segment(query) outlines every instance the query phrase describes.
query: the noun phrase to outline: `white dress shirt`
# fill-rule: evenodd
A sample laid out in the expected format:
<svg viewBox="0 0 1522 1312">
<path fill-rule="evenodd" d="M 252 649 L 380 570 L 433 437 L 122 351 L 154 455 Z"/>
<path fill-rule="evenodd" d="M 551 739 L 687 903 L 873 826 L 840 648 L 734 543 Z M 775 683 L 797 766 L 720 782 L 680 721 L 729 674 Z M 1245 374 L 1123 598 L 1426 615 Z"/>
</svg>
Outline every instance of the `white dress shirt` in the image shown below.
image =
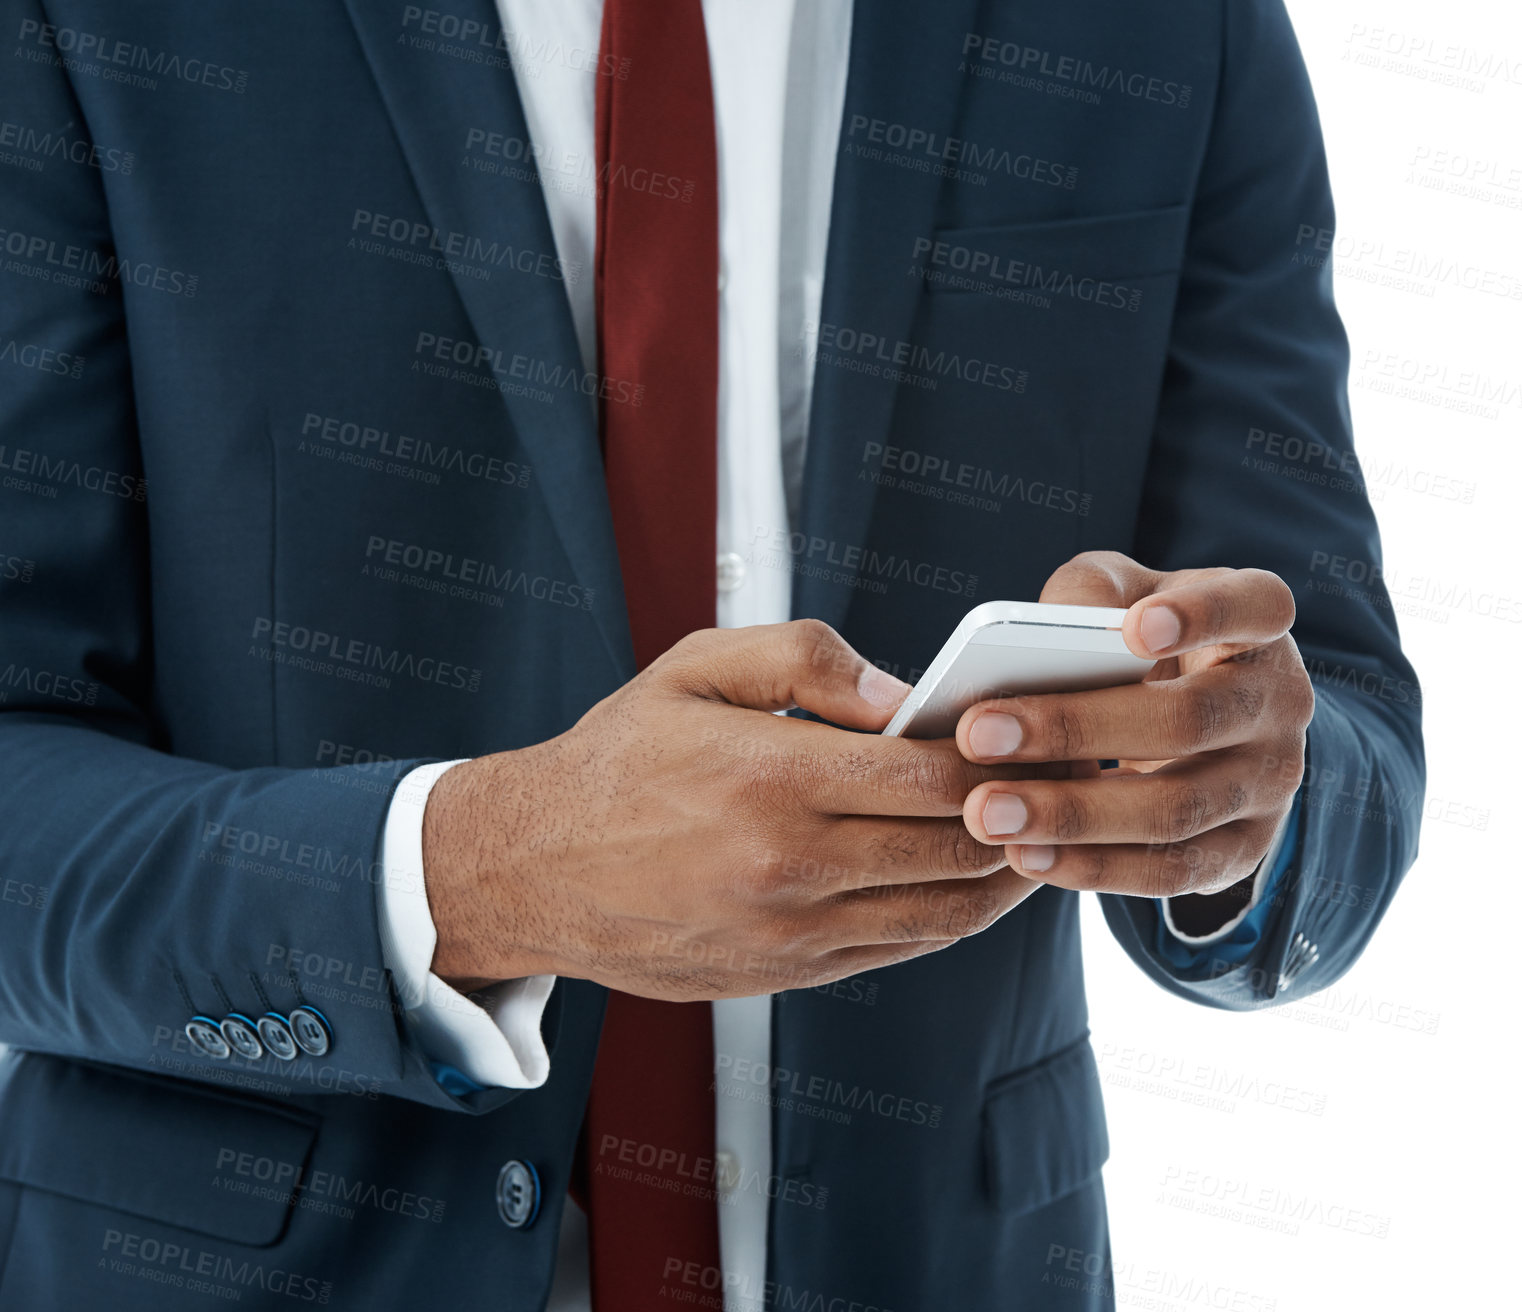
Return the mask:
<svg viewBox="0 0 1522 1312">
<path fill-rule="evenodd" d="M 784 621 L 790 616 L 791 574 L 750 550 L 796 523 L 812 377 L 805 327 L 818 322 L 832 186 L 845 88 L 851 21 L 851 0 L 703 0 L 716 116 L 720 204 L 718 624 L 727 627 Z M 404 778 L 388 816 L 381 852 L 385 876 L 378 889 L 383 948 L 424 1051 L 483 1085 L 530 1088 L 544 1084 L 550 1065 L 538 1024 L 554 978 L 540 977 L 498 984 L 479 1007 L 429 972 L 437 935 L 422 890 L 421 827 L 427 793 L 450 762 L 420 768 Z M 570 265 L 593 268 L 596 224 L 594 110 L 602 0 L 497 0 L 534 149 L 559 257 Z M 716 1085 L 716 1174 L 741 1186 L 721 1195 L 720 1230 L 726 1312 L 759 1312 L 765 1280 L 771 1137 L 769 1108 L 719 1076 Z M 721 1071 L 770 1066 L 771 998 L 757 997 L 713 1004 L 715 1052 L 733 1057 Z M 585 1218 L 568 1199 L 550 1312 L 589 1312 Z M 595 369 L 594 281 L 586 277 L 566 287 L 581 351 L 588 369 Z"/>
<path fill-rule="evenodd" d="M 785 621 L 791 613 L 791 572 L 756 564 L 751 547 L 788 529 L 797 508 L 812 377 L 806 353 L 797 349 L 818 317 L 834 166 L 845 86 L 851 17 L 851 0 L 703 0 L 716 118 L 720 216 L 718 624 L 729 627 Z M 381 854 L 386 877 L 379 887 L 383 948 L 424 1051 L 486 1086 L 539 1087 L 549 1073 L 538 1021 L 554 979 L 545 976 L 496 986 L 482 1008 L 452 990 L 428 970 L 437 936 L 421 890 L 421 823 L 428 790 L 452 762 L 420 768 L 404 778 L 388 817 Z M 559 257 L 586 270 L 595 266 L 594 111 L 602 0 L 498 0 Z M 716 1088 L 716 1159 L 720 1181 L 738 1178 L 741 1187 L 721 1195 L 720 1238 L 728 1312 L 759 1310 L 765 1275 L 771 1138 L 769 1109 L 720 1078 Z M 762 996 L 713 1004 L 715 1051 L 735 1057 L 723 1071 L 769 1063 L 771 1001 Z M 585 1219 L 568 1199 L 551 1310 L 587 1312 Z M 585 278 L 566 288 L 584 363 L 595 370 L 594 280 Z"/>
</svg>

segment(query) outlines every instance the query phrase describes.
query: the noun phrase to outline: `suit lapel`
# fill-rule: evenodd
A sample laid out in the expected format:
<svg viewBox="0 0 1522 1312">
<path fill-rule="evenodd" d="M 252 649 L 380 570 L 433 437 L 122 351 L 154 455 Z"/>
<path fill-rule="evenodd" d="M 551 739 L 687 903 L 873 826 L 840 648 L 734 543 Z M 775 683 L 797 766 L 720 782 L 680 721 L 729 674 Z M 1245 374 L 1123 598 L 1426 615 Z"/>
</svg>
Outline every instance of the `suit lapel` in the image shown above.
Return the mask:
<svg viewBox="0 0 1522 1312">
<path fill-rule="evenodd" d="M 959 66 L 962 34 L 974 29 L 976 0 L 856 0 L 853 21 L 850 61 L 834 185 L 820 321 L 821 333 L 873 334 L 889 345 L 908 338 L 921 290 L 918 281 L 906 276 L 915 238 L 931 230 L 942 180 L 934 174 L 871 158 L 868 152 L 911 154 L 871 141 L 863 118 L 929 134 L 935 144 L 953 134 L 962 78 Z M 799 528 L 805 539 L 832 543 L 831 559 L 846 562 L 842 571 L 858 575 L 854 563 L 865 548 L 877 484 L 861 475 L 864 442 L 885 440 L 891 421 L 895 388 L 886 381 L 831 364 L 823 347 L 816 361 Z M 837 628 L 843 626 L 854 588 L 804 574 L 795 577 L 793 615 L 819 617 Z"/>
<path fill-rule="evenodd" d="M 867 132 L 851 125 L 877 119 L 943 139 L 953 131 L 961 80 L 959 34 L 972 29 L 976 0 L 944 0 L 933 6 L 910 0 L 856 0 L 844 112 L 834 182 L 821 323 L 894 342 L 907 339 L 921 291 L 904 272 L 915 238 L 931 228 L 942 181 L 934 174 L 867 157 Z M 464 128 L 479 123 L 526 141 L 528 130 L 512 75 L 507 69 L 471 64 L 410 44 L 393 8 L 349 0 L 348 9 L 430 220 L 439 227 L 537 252 L 555 249 L 542 193 L 536 181 L 493 176 L 489 188 L 461 164 Z M 635 668 L 593 411 L 570 396 L 552 406 L 504 392 L 501 398 L 532 463 L 556 530 L 579 581 L 599 598 L 593 614 L 621 679 L 631 677 Z M 859 477 L 864 442 L 884 440 L 892 420 L 893 386 L 822 360 L 816 362 L 800 521 L 801 533 L 836 544 L 835 557 L 853 563 L 866 542 L 877 484 Z M 582 366 L 568 304 L 559 281 L 525 275 L 511 285 L 455 276 L 456 287 L 481 344 L 509 353 L 526 345 L 550 368 Z M 817 616 L 840 628 L 855 589 L 800 575 L 794 590 L 793 614 Z M 499 21 L 491 0 L 459 0 L 458 15 L 494 32 Z"/>
<path fill-rule="evenodd" d="M 478 124 L 527 143 L 529 135 L 513 75 L 507 67 L 472 64 L 415 44 L 418 34 L 402 29 L 398 7 L 348 0 L 349 13 L 432 225 L 531 252 L 554 252 L 554 240 L 541 188 L 536 179 L 478 175 L 462 163 L 467 128 Z M 552 405 L 505 391 L 499 393 L 533 467 L 534 477 L 577 579 L 597 598 L 592 613 L 622 681 L 634 676 L 635 664 L 592 404 L 578 392 L 562 389 Z M 524 273 L 483 281 L 450 272 L 480 344 L 508 355 L 529 354 L 547 370 L 582 371 L 582 362 L 562 282 Z M 500 28 L 492 0 L 457 0 L 450 13 L 490 34 Z M 505 50 L 491 49 L 505 62 Z"/>
</svg>

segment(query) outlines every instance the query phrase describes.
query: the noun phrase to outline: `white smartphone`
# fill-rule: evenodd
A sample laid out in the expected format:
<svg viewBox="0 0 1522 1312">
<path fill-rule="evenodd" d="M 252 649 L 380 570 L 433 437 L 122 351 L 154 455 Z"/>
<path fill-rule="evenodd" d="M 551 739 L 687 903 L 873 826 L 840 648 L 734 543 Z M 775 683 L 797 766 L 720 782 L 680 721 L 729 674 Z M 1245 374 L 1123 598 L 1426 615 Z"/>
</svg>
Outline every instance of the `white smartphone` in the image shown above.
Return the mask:
<svg viewBox="0 0 1522 1312">
<path fill-rule="evenodd" d="M 1017 694 L 1080 691 L 1141 681 L 1156 662 L 1130 653 L 1120 632 L 1125 609 L 1001 601 L 980 604 L 965 616 L 886 728 L 884 734 L 926 739 L 953 736 L 960 716 L 971 705 L 988 698 Z"/>
</svg>

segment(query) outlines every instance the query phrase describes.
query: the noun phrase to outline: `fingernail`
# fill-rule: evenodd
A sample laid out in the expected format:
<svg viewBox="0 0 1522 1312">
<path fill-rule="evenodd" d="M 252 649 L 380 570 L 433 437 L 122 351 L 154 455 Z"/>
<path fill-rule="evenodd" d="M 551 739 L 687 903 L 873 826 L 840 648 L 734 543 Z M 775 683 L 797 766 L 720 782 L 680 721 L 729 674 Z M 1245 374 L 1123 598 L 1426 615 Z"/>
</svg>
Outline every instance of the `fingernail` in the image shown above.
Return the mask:
<svg viewBox="0 0 1522 1312">
<path fill-rule="evenodd" d="M 969 731 L 969 743 L 974 754 L 981 758 L 992 758 L 1008 756 L 1017 751 L 1023 738 L 1023 732 L 1019 720 L 1014 716 L 1000 712 L 988 712 L 976 718 Z"/>
<path fill-rule="evenodd" d="M 1046 872 L 1055 862 L 1056 848 L 1049 845 L 1030 845 L 1021 847 L 1018 862 L 1020 869 L 1036 872 Z"/>
<path fill-rule="evenodd" d="M 995 793 L 986 801 L 982 815 L 983 824 L 990 837 L 1012 836 L 1018 834 L 1026 825 L 1028 818 L 1027 808 L 1020 796 L 1004 793 Z"/>
<path fill-rule="evenodd" d="M 883 710 L 895 709 L 903 700 L 910 690 L 910 685 L 869 663 L 863 670 L 858 680 L 857 689 L 859 695 L 873 706 Z"/>
<path fill-rule="evenodd" d="M 1140 623 L 1140 635 L 1144 644 L 1150 652 L 1157 654 L 1168 650 L 1178 642 L 1181 634 L 1181 623 L 1176 613 L 1170 607 L 1159 605 L 1148 608 L 1143 614 Z"/>
</svg>

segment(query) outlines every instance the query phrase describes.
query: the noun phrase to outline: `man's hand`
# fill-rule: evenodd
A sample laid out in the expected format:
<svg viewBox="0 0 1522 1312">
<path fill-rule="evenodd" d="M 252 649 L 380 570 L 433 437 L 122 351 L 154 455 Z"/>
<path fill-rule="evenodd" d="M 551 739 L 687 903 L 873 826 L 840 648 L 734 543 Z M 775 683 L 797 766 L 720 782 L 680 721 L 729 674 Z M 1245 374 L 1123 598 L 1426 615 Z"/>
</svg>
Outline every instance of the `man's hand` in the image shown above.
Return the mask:
<svg viewBox="0 0 1522 1312">
<path fill-rule="evenodd" d="M 1008 869 L 1003 851 L 975 840 L 960 817 L 968 793 L 988 780 L 1067 774 L 1067 767 L 988 767 L 965 762 L 954 741 L 921 742 L 849 732 L 882 729 L 909 688 L 856 655 L 828 626 L 808 621 L 690 635 L 556 740 L 456 765 L 434 785 L 423 820 L 426 892 L 439 936 L 432 969 L 459 987 L 542 972 L 590 979 L 630 993 L 666 999 L 713 999 L 815 985 L 931 952 L 986 928 L 1039 886 Z M 830 726 L 769 713 L 796 704 L 832 722 Z"/>
<path fill-rule="evenodd" d="M 1219 569 L 1156 573 L 1115 552 L 1082 554 L 1055 572 L 1042 592 L 1042 602 L 1129 607 L 1122 630 L 1127 644 L 1137 655 L 1161 658 L 1144 683 L 1083 693 L 1037 695 L 982 702 L 966 711 L 958 724 L 957 744 L 969 763 L 1042 762 L 1085 759 L 1094 763 L 1089 778 L 985 782 L 971 792 L 963 812 L 968 829 L 981 841 L 1002 846 L 1013 868 L 1060 887 L 1156 897 L 1216 893 L 1240 884 L 1259 864 L 1302 779 L 1305 733 L 1314 707 L 1314 693 L 1289 629 L 1294 619 L 1293 595 L 1280 578 L 1264 571 Z M 1217 899 L 1187 899 L 1205 913 L 1194 933 L 1224 922 Z M 1107 758 L 1121 762 L 1101 775 L 1096 763 Z M 1244 901 L 1244 884 L 1226 899 Z"/>
</svg>

